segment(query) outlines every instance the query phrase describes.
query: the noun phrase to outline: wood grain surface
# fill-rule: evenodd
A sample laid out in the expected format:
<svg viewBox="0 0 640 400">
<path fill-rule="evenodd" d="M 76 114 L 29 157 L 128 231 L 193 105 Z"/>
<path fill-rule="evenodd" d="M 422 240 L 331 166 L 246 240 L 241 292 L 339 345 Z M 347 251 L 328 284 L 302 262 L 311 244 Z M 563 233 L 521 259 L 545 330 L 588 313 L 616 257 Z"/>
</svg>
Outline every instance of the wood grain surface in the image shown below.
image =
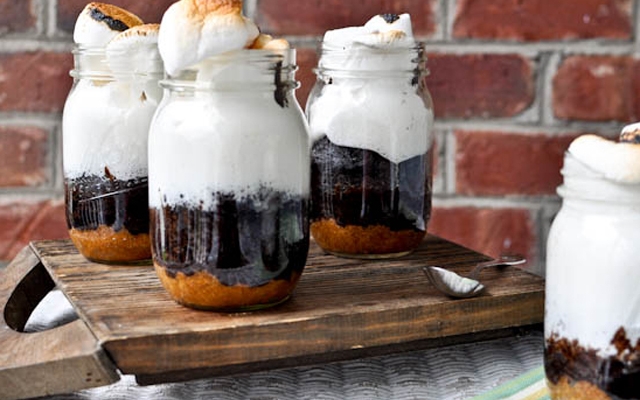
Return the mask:
<svg viewBox="0 0 640 400">
<path fill-rule="evenodd" d="M 123 373 L 139 375 L 142 384 L 196 377 L 197 371 L 216 374 L 233 373 L 290 364 L 287 360 L 308 364 L 323 360 L 327 354 L 352 353 L 357 356 L 367 349 L 391 349 L 426 340 L 469 335 L 539 323 L 543 321 L 544 284 L 541 278 L 514 268 L 485 270 L 480 277 L 488 290 L 477 298 L 453 300 L 440 293 L 428 282 L 420 268 L 425 265 L 439 265 L 465 274 L 473 264 L 488 259 L 482 255 L 434 236 L 429 236 L 416 252 L 402 259 L 373 261 L 345 259 L 325 254 L 313 242 L 303 277 L 289 302 L 271 309 L 248 313 L 226 314 L 188 309 L 173 302 L 160 284 L 151 266 L 114 266 L 92 263 L 83 258 L 68 241 L 43 241 L 30 244 L 58 286 L 66 295 L 105 350 Z"/>
</svg>

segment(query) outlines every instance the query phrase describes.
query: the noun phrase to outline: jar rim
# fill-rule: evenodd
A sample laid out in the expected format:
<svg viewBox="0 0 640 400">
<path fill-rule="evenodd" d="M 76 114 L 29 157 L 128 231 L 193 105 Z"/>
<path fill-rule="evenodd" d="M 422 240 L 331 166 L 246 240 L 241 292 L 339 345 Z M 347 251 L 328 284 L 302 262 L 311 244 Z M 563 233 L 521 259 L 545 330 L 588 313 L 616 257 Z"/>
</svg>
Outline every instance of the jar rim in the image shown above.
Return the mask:
<svg viewBox="0 0 640 400">
<path fill-rule="evenodd" d="M 85 78 L 106 81 L 133 79 L 143 79 L 156 80 L 161 79 L 164 75 L 164 67 L 163 62 L 160 56 L 150 58 L 145 64 L 145 66 L 154 66 L 150 68 L 138 68 L 134 67 L 128 70 L 120 69 L 114 70 L 107 55 L 107 49 L 103 47 L 75 45 L 71 52 L 74 57 L 74 69 L 70 70 L 70 75 L 75 79 L 81 79 Z M 115 60 L 121 60 L 120 57 L 129 57 L 129 55 L 125 50 L 110 53 L 116 56 Z M 150 44 L 145 46 L 152 47 Z"/>
<path fill-rule="evenodd" d="M 210 56 L 203 59 L 197 63 L 188 67 L 181 69 L 178 76 L 166 75 L 170 80 L 184 74 L 191 74 L 198 71 L 201 68 L 212 65 L 224 65 L 233 62 L 242 62 L 259 64 L 261 63 L 275 65 L 282 61 L 282 68 L 287 70 L 295 68 L 297 71 L 297 65 L 295 64 L 296 56 L 296 49 L 279 49 L 275 50 L 265 49 L 245 49 L 235 50 Z"/>
<path fill-rule="evenodd" d="M 611 179 L 593 170 L 582 164 L 567 167 L 567 160 L 565 157 L 565 165 L 561 171 L 563 178 L 563 183 L 557 187 L 556 191 L 559 196 L 564 199 L 568 198 L 613 204 L 636 204 L 640 203 L 640 183 L 627 182 Z M 576 160 L 572 160 L 568 162 L 579 162 Z"/>
<path fill-rule="evenodd" d="M 401 45 L 395 45 L 393 46 L 389 45 L 375 46 L 363 44 L 358 44 L 355 46 L 336 46 L 325 42 L 321 40 L 319 43 L 319 50 L 322 51 L 327 50 L 341 52 L 339 51 L 348 52 L 352 51 L 354 47 L 360 50 L 369 50 L 373 53 L 388 53 L 416 51 L 424 51 L 427 43 L 420 41 L 415 41 L 411 46 Z"/>
<path fill-rule="evenodd" d="M 189 67 L 182 69 L 175 75 L 166 74 L 164 79 L 160 81 L 160 86 L 166 89 L 181 88 L 195 90 L 222 90 L 231 91 L 245 87 L 258 89 L 261 87 L 272 88 L 274 83 L 281 85 L 285 90 L 298 88 L 300 83 L 293 78 L 294 73 L 298 70 L 298 66 L 295 62 L 296 58 L 296 49 L 280 49 L 276 50 L 264 49 L 241 49 L 208 57 Z M 215 71 L 222 72 L 237 65 L 239 67 L 253 67 L 252 72 L 258 71 L 261 76 L 273 76 L 273 79 L 252 80 L 248 79 L 244 83 L 234 79 L 226 81 L 213 79 L 216 75 L 211 73 Z M 235 68 L 234 72 L 242 74 L 241 68 Z M 233 81 L 233 86 L 228 84 Z"/>
<path fill-rule="evenodd" d="M 334 46 L 321 42 L 319 47 L 320 57 L 318 65 L 313 71 L 319 77 L 326 73 L 332 76 L 348 77 L 356 72 L 357 77 L 403 77 L 409 74 L 414 76 L 418 71 L 422 77 L 429 75 L 425 46 L 424 42 L 416 42 L 411 46 L 371 46 L 367 45 L 347 46 Z M 401 66 L 394 62 L 389 63 L 389 57 L 403 57 Z M 354 55 L 361 51 L 362 60 L 358 60 Z M 375 65 L 377 59 L 379 64 Z"/>
<path fill-rule="evenodd" d="M 369 70 L 363 69 L 361 70 L 349 69 L 327 68 L 325 67 L 318 66 L 312 69 L 315 75 L 321 78 L 327 75 L 331 77 L 352 78 L 406 78 L 408 75 L 414 77 L 418 72 L 420 79 L 430 75 L 430 71 L 426 68 L 403 69 L 401 70 L 387 69 Z"/>
<path fill-rule="evenodd" d="M 618 192 L 614 194 L 604 195 L 601 193 L 596 193 L 592 192 L 588 193 L 569 188 L 566 184 L 562 184 L 556 188 L 556 192 L 562 200 L 578 200 L 611 205 L 635 205 L 640 204 L 640 196 L 626 196 L 622 193 Z"/>
</svg>

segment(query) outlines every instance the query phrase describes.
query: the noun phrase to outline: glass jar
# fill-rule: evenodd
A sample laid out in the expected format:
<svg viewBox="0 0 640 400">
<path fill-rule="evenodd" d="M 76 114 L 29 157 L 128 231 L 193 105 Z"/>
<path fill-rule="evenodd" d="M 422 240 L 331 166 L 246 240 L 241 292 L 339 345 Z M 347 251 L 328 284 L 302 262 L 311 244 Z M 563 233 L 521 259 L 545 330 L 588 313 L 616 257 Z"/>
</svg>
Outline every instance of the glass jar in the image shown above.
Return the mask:
<svg viewBox="0 0 640 400">
<path fill-rule="evenodd" d="M 63 114 L 63 163 L 67 222 L 71 239 L 81 254 L 93 261 L 108 263 L 136 263 L 151 259 L 148 212 L 147 141 L 150 122 L 163 94 L 158 82 L 163 75 L 163 65 L 160 58 L 147 60 L 143 68 L 122 69 L 124 63 L 113 70 L 110 61 L 127 59 L 128 55 L 113 55 L 108 59 L 104 48 L 78 48 L 73 51 L 75 66 L 71 73 L 74 83 L 66 101 Z"/>
<path fill-rule="evenodd" d="M 405 255 L 416 249 L 425 236 L 427 223 L 430 217 L 433 140 L 433 121 L 432 102 L 424 80 L 426 59 L 423 46 L 407 48 L 375 48 L 345 49 L 323 45 L 320 63 L 316 71 L 317 81 L 309 97 L 307 110 L 312 142 L 312 186 L 311 233 L 316 242 L 326 251 L 341 256 L 361 258 L 381 258 Z"/>
<path fill-rule="evenodd" d="M 308 220 L 309 186 L 309 163 L 308 128 L 301 109 L 292 93 L 298 84 L 295 80 L 295 51 L 242 50 L 212 57 L 160 83 L 166 92 L 151 127 L 149 151 L 149 172 L 151 224 L 153 259 L 158 276 L 169 293 L 177 302 L 195 308 L 233 311 L 263 308 L 280 303 L 290 296 L 305 266 L 309 243 Z"/>
<path fill-rule="evenodd" d="M 640 184 L 623 183 L 608 179 L 587 166 L 567 151 L 563 168 L 564 184 L 557 189 L 562 199 L 562 206 L 553 223 L 548 237 L 546 269 L 545 344 L 544 359 L 547 381 L 553 399 L 623 399 L 640 398 L 640 292 L 637 287 L 640 282 Z"/>
</svg>

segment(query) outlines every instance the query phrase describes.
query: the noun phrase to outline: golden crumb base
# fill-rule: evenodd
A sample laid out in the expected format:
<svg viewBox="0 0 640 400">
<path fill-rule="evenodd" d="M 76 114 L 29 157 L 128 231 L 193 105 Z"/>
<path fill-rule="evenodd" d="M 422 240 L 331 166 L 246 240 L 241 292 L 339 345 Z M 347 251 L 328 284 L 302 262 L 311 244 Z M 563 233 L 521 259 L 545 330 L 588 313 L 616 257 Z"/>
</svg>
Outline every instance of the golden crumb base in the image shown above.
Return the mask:
<svg viewBox="0 0 640 400">
<path fill-rule="evenodd" d="M 151 259 L 151 248 L 149 234 L 144 233 L 133 235 L 126 229 L 122 229 L 116 232 L 110 227 L 103 225 L 94 230 L 79 230 L 73 229 L 69 230 L 69 235 L 74 245 L 83 256 L 92 261 L 110 263 L 129 263 L 138 261 Z"/>
<path fill-rule="evenodd" d="M 300 277 L 300 273 L 293 272 L 290 280 L 273 280 L 263 286 L 253 287 L 241 285 L 228 286 L 223 284 L 214 276 L 206 272 L 198 272 L 190 276 L 179 272 L 173 277 L 169 275 L 164 267 L 154 262 L 155 270 L 163 285 L 175 301 L 186 306 L 199 309 L 227 311 L 243 311 L 266 308 L 280 303 L 288 299 Z"/>
<path fill-rule="evenodd" d="M 340 226 L 332 219 L 324 219 L 312 223 L 310 227 L 311 234 L 320 247 L 329 252 L 344 255 L 376 255 L 408 253 L 416 249 L 423 239 L 426 233 L 422 231 L 409 230 L 393 231 L 384 225 L 376 225 L 364 227 L 354 225 Z"/>
<path fill-rule="evenodd" d="M 599 388 L 591 383 L 586 381 L 579 381 L 571 384 L 566 376 L 562 376 L 556 385 L 547 379 L 547 386 L 548 386 L 551 399 L 556 400 L 610 400 L 611 398 Z"/>
</svg>

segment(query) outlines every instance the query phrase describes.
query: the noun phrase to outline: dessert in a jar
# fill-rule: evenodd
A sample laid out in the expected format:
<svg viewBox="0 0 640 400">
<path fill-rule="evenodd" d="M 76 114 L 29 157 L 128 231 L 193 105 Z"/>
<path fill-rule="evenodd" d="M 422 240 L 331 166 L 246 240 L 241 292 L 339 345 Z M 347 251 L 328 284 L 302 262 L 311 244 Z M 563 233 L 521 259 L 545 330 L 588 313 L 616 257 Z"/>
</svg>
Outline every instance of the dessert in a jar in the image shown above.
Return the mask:
<svg viewBox="0 0 640 400">
<path fill-rule="evenodd" d="M 80 253 L 90 260 L 107 263 L 138 263 L 151 258 L 149 234 L 147 159 L 147 141 L 149 126 L 162 94 L 157 82 L 163 75 L 162 63 L 157 50 L 158 24 L 143 24 L 139 18 L 118 7 L 99 3 L 89 3 L 77 19 L 74 34 L 74 84 L 65 103 L 62 128 L 63 138 L 63 161 L 67 223 L 70 237 Z"/>
<path fill-rule="evenodd" d="M 336 255 L 360 258 L 377 258 L 401 256 L 415 250 L 424 238 L 431 209 L 431 176 L 433 145 L 433 120 L 432 103 L 424 79 L 426 74 L 424 48 L 413 39 L 410 15 L 383 14 L 373 18 L 363 26 L 328 31 L 324 37 L 321 48 L 322 53 L 316 73 L 317 81 L 310 95 L 307 107 L 307 116 L 310 124 L 312 155 L 311 185 L 312 189 L 311 236 L 325 250 Z"/>
<path fill-rule="evenodd" d="M 308 251 L 309 155 L 307 124 L 303 113 L 294 96 L 295 53 L 284 40 L 261 35 L 253 23 L 241 15 L 241 1 L 209 2 L 183 0 L 170 7 L 163 17 L 159 45 L 169 76 L 160 83 L 166 92 L 151 126 L 149 145 L 149 187 L 153 261 L 158 276 L 171 297 L 181 304 L 195 308 L 225 311 L 251 310 L 279 304 L 290 296 L 303 271 Z"/>
<path fill-rule="evenodd" d="M 640 278 L 640 144 L 622 141 L 618 143 L 593 135 L 585 135 L 576 139 L 566 152 L 562 171 L 564 182 L 557 190 L 562 198 L 562 207 L 554 220 L 548 237 L 546 269 L 545 338 L 544 362 L 547 381 L 552 399 L 640 399 L 640 299 L 638 287 Z M 640 126 L 626 127 L 623 136 L 640 136 Z"/>
</svg>

